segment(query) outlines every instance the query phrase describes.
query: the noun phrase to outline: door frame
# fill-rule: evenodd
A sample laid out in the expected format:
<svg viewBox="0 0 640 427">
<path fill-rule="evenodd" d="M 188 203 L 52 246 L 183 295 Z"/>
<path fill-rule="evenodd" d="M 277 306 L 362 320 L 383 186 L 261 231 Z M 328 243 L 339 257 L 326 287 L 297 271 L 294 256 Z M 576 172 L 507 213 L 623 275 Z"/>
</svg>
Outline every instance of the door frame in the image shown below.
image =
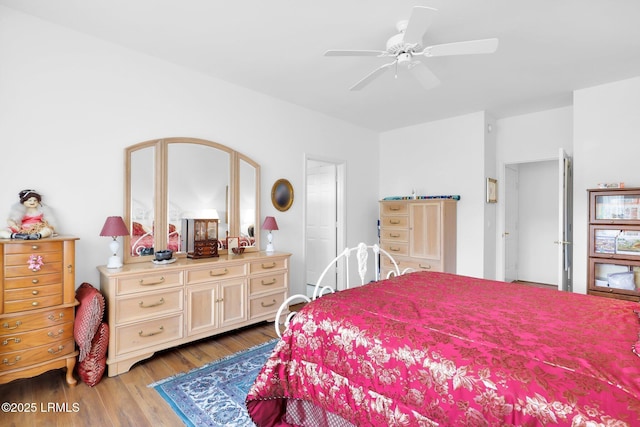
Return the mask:
<svg viewBox="0 0 640 427">
<path fill-rule="evenodd" d="M 496 223 L 497 223 L 496 238 L 496 280 L 505 281 L 505 271 L 506 267 L 505 256 L 505 243 L 504 236 L 506 220 L 505 204 L 506 196 L 505 185 L 498 185 L 498 205 Z M 506 167 L 509 165 L 535 163 L 552 161 L 557 162 L 562 160 L 562 156 L 537 159 L 531 159 L 523 161 L 505 162 L 501 162 L 499 166 L 499 180 L 506 184 Z M 564 215 L 563 211 L 564 207 L 561 203 L 559 207 L 559 216 Z M 558 188 L 558 196 L 561 197 L 563 193 L 562 188 Z M 569 217 L 564 217 L 571 223 L 573 219 L 569 213 Z M 557 269 L 563 270 L 563 265 L 561 262 Z M 559 290 L 562 283 L 557 283 Z M 572 187 L 568 190 L 571 194 Z"/>
<path fill-rule="evenodd" d="M 305 153 L 303 169 L 304 171 L 303 178 L 304 194 L 302 230 L 303 244 L 304 276 L 305 288 L 303 293 L 306 293 L 307 252 L 307 187 L 307 181 L 308 165 L 309 161 L 327 163 L 333 164 L 336 169 L 336 207 L 337 211 L 336 216 L 336 252 L 335 257 L 346 245 L 346 162 L 343 160 L 313 155 Z M 337 285 L 338 289 L 343 289 L 346 282 L 344 270 L 338 267 L 337 272 Z M 330 262 L 330 259 L 325 262 Z"/>
</svg>

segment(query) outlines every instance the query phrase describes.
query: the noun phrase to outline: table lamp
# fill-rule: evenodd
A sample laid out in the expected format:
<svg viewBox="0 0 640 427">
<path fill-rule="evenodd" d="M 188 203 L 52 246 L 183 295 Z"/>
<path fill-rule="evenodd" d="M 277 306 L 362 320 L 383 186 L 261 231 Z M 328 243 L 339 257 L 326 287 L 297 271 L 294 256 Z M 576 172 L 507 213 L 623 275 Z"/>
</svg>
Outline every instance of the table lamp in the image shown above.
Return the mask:
<svg viewBox="0 0 640 427">
<path fill-rule="evenodd" d="M 118 256 L 119 244 L 116 237 L 129 235 L 127 228 L 121 216 L 109 216 L 106 220 L 101 232 L 100 231 L 100 236 L 110 236 L 114 239 L 110 243 L 109 247 L 112 255 L 109 259 L 106 267 L 109 269 L 119 268 L 123 266 L 122 260 L 120 256 Z"/>
<path fill-rule="evenodd" d="M 271 231 L 273 230 L 277 230 L 279 229 L 276 221 L 274 217 L 272 216 L 267 216 L 262 226 L 263 231 L 264 230 L 268 230 L 269 231 L 268 238 L 268 244 L 266 248 L 267 253 L 268 252 L 274 252 L 274 247 L 272 243 L 272 235 Z"/>
</svg>

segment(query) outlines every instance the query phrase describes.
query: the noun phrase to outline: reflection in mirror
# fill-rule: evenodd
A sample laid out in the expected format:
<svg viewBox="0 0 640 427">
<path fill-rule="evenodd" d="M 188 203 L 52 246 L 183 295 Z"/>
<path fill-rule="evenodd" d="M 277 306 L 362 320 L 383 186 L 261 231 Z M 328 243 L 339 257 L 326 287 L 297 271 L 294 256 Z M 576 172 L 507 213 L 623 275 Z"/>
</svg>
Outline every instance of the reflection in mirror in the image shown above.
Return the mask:
<svg viewBox="0 0 640 427">
<path fill-rule="evenodd" d="M 155 148 L 152 146 L 148 146 L 130 152 L 130 170 L 136 171 L 130 176 L 130 216 L 129 229 L 131 233 L 130 242 L 130 255 L 134 257 L 148 255 L 152 255 L 154 250 L 153 227 L 155 214 L 154 205 L 154 193 L 155 171 L 154 165 L 155 155 Z"/>
<path fill-rule="evenodd" d="M 226 236 L 245 236 L 244 242 L 248 252 L 259 250 L 260 240 L 259 206 L 260 202 L 260 166 L 248 157 L 220 144 L 202 139 L 178 137 L 147 141 L 128 147 L 125 151 L 125 221 L 130 225 L 131 235 L 125 239 L 130 247 L 124 253 L 126 263 L 149 261 L 156 250 L 169 249 L 184 256 L 186 248 L 180 230 L 183 218 L 219 219 L 218 244 L 219 253 L 226 254 Z"/>
<path fill-rule="evenodd" d="M 229 224 L 226 218 L 228 209 L 227 192 L 230 182 L 230 153 L 204 144 L 181 142 L 168 144 L 167 215 L 168 232 L 167 237 L 167 248 L 177 252 L 184 250 L 180 247 L 181 218 L 190 218 L 219 219 L 218 237 L 223 240 L 229 232 Z"/>
<path fill-rule="evenodd" d="M 240 246 L 256 246 L 255 233 L 255 226 L 257 222 L 257 192 L 258 184 L 257 165 L 251 163 L 241 158 L 239 162 L 239 215 L 240 213 L 239 228 Z"/>
</svg>

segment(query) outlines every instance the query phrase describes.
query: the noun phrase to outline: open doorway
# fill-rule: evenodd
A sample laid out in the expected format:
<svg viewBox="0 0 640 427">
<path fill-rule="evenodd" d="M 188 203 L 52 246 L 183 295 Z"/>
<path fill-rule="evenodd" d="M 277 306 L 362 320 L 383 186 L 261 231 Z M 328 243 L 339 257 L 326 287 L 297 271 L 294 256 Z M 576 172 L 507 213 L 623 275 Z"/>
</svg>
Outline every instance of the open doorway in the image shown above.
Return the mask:
<svg viewBox="0 0 640 427">
<path fill-rule="evenodd" d="M 306 295 L 312 296 L 314 287 L 320 275 L 329 262 L 337 256 L 339 249 L 345 246 L 345 228 L 344 188 L 345 184 L 344 163 L 323 159 L 307 157 L 305 161 L 305 267 Z M 328 273 L 323 283 L 336 289 L 340 289 L 341 274 L 336 267 L 332 272 Z"/>
<path fill-rule="evenodd" d="M 570 160 L 562 150 L 559 159 L 509 164 L 505 164 L 504 177 L 504 231 L 502 235 L 504 248 L 504 281 L 519 281 L 545 285 L 562 290 L 571 290 L 570 278 L 571 258 L 570 254 L 571 234 L 571 185 Z"/>
</svg>

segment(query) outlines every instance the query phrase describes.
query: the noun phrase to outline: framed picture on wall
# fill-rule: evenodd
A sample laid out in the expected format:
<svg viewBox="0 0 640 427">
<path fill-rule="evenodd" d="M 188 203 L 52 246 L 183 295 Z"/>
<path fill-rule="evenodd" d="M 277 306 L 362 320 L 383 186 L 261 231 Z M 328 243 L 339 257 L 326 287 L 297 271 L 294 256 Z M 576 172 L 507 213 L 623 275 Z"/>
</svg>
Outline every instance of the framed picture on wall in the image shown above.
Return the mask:
<svg viewBox="0 0 640 427">
<path fill-rule="evenodd" d="M 497 203 L 497 180 L 492 178 L 487 178 L 486 187 L 486 202 L 489 203 Z"/>
</svg>

